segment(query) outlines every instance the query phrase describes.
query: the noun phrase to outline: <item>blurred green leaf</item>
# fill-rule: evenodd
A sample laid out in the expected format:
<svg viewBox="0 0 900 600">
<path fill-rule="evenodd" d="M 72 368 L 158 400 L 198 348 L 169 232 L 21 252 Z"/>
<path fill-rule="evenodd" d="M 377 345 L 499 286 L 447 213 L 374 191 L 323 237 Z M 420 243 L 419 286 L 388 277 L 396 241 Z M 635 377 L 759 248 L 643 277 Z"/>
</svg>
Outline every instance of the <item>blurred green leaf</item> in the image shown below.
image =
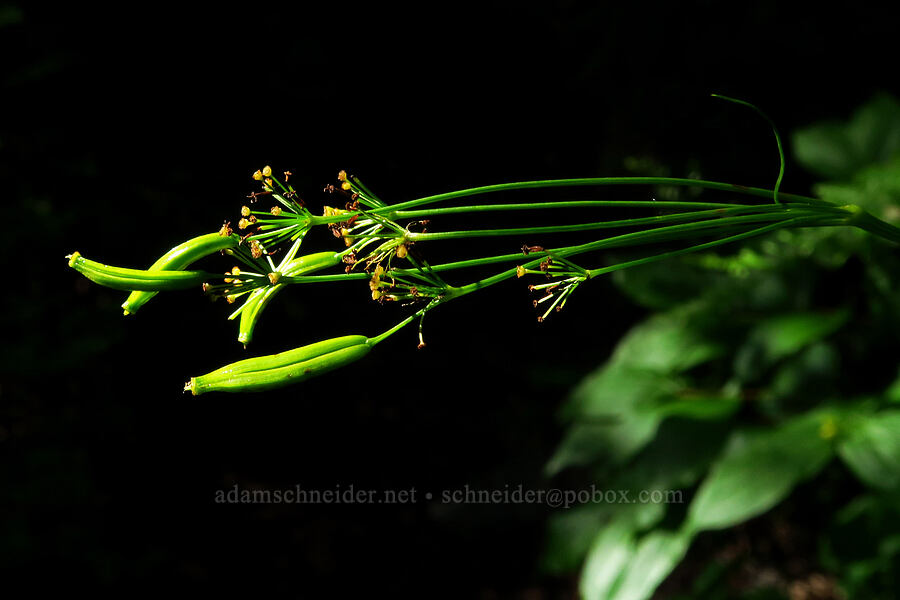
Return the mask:
<svg viewBox="0 0 900 600">
<path fill-rule="evenodd" d="M 851 421 L 851 429 L 838 445 L 838 454 L 848 466 L 863 482 L 872 487 L 883 491 L 900 492 L 900 410 L 892 410 L 865 415 L 861 415 Z"/>
<path fill-rule="evenodd" d="M 679 373 L 721 355 L 724 350 L 721 344 L 714 342 L 704 333 L 704 329 L 709 329 L 709 316 L 704 319 L 705 303 L 693 303 L 664 313 L 655 315 L 632 328 L 619 342 L 610 361 L 615 364 L 622 364 L 634 369 L 644 369 L 661 373 Z"/>
<path fill-rule="evenodd" d="M 742 347 L 736 351 L 734 369 L 736 375 L 745 381 L 756 379 L 768 368 L 778 361 L 797 352 L 806 346 L 824 338 L 840 328 L 847 321 L 850 311 L 840 310 L 827 313 L 816 313 L 806 312 L 780 315 L 765 318 L 751 331 Z"/>
<path fill-rule="evenodd" d="M 597 534 L 610 517 L 610 505 L 585 504 L 554 513 L 549 519 L 541 564 L 544 571 L 553 574 L 563 574 L 575 571 L 582 562 Z"/>
<path fill-rule="evenodd" d="M 695 392 L 690 394 L 681 394 L 676 400 L 660 402 L 656 409 L 656 413 L 665 417 L 677 416 L 701 420 L 718 420 L 726 418 L 735 413 L 740 406 L 741 398 L 734 396 L 703 394 Z"/>
<path fill-rule="evenodd" d="M 668 416 L 684 416 L 703 419 L 720 419 L 732 414 L 738 407 L 737 400 L 685 389 L 684 382 L 672 376 L 713 359 L 724 352 L 724 346 L 708 337 L 703 331 L 714 326 L 716 318 L 707 312 L 704 303 L 692 303 L 648 319 L 631 329 L 619 343 L 608 363 L 590 375 L 575 389 L 563 414 L 574 422 L 547 466 L 547 474 L 552 475 L 569 466 L 583 465 L 598 460 L 611 464 L 618 464 L 628 459 L 652 439 L 660 422 Z"/>
<path fill-rule="evenodd" d="M 767 511 L 786 497 L 795 485 L 817 473 L 832 456 L 831 443 L 822 435 L 823 425 L 830 416 L 829 412 L 817 411 L 802 415 L 769 430 L 736 432 L 698 491 L 689 508 L 687 527 L 694 532 L 729 527 Z"/>
<path fill-rule="evenodd" d="M 885 163 L 871 166 L 854 174 L 850 181 L 839 183 L 823 183 L 815 186 L 814 191 L 821 198 L 837 204 L 857 204 L 880 218 L 896 223 L 900 220 L 900 158 L 895 158 Z"/>
<path fill-rule="evenodd" d="M 885 398 L 891 402 L 900 403 L 900 374 L 897 378 L 885 391 Z"/>
<path fill-rule="evenodd" d="M 690 536 L 682 532 L 652 531 L 637 542 L 634 534 L 626 524 L 614 523 L 602 530 L 594 541 L 580 579 L 579 590 L 584 600 L 644 600 L 651 597 L 656 588 L 683 558 L 690 543 Z"/>
<path fill-rule="evenodd" d="M 798 131 L 791 137 L 795 158 L 807 169 L 830 180 L 838 180 L 847 178 L 866 166 L 890 159 L 900 151 L 900 104 L 890 96 L 880 94 L 857 110 L 847 123 L 827 123 L 814 125 Z"/>
<path fill-rule="evenodd" d="M 653 531 L 641 539 L 633 556 L 627 567 L 621 575 L 614 594 L 608 598 L 612 600 L 644 600 L 651 597 L 658 586 L 671 572 L 683 558 L 690 543 L 690 536 L 684 532 Z"/>
<path fill-rule="evenodd" d="M 613 523 L 601 531 L 596 537 L 586 560 L 579 583 L 579 590 L 582 598 L 586 600 L 596 600 L 612 598 L 615 587 L 621 575 L 632 561 L 637 549 L 634 538 L 634 533 L 628 525 L 620 523 Z"/>
<path fill-rule="evenodd" d="M 588 376 L 573 392 L 563 416 L 575 421 L 570 427 L 546 468 L 547 474 L 552 476 L 566 467 L 586 464 L 599 459 L 611 464 L 619 463 L 629 458 L 653 438 L 662 416 L 650 410 L 658 399 L 675 394 L 682 387 L 679 382 L 669 377 L 648 371 L 632 369 L 619 363 L 606 365 Z"/>
<path fill-rule="evenodd" d="M 619 475 L 607 481 L 608 489 L 630 490 L 632 498 L 638 498 L 641 490 L 683 490 L 695 484 L 706 471 L 727 437 L 728 426 L 724 424 L 712 424 L 683 419 L 672 419 L 662 425 L 654 439 L 631 461 L 623 466 Z M 553 514 L 549 520 L 546 548 L 542 561 L 544 570 L 557 574 L 576 571 L 587 554 L 595 537 L 606 525 L 615 522 L 637 532 L 645 531 L 657 525 L 664 517 L 668 507 L 663 503 L 605 503 L 579 506 Z"/>
<path fill-rule="evenodd" d="M 547 534 L 546 550 L 542 559 L 542 566 L 545 571 L 556 574 L 564 574 L 576 571 L 590 550 L 597 536 L 608 527 L 624 528 L 630 531 L 642 531 L 652 527 L 659 523 L 665 515 L 665 504 L 641 503 L 622 504 L 618 503 L 590 503 L 558 511 L 550 519 Z"/>
<path fill-rule="evenodd" d="M 668 309 L 685 302 L 696 299 L 698 290 L 709 289 L 729 280 L 728 275 L 685 260 L 668 260 L 616 271 L 612 274 L 613 282 L 630 298 L 638 304 L 651 309 L 662 310 Z"/>
</svg>

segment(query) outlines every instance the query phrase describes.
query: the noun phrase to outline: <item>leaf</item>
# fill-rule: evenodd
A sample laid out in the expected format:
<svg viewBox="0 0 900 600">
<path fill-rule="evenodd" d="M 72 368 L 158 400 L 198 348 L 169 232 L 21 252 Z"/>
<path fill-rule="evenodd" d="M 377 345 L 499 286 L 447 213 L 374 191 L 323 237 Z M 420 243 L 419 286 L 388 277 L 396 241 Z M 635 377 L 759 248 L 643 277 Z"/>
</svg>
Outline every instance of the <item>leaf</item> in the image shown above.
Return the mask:
<svg viewBox="0 0 900 600">
<path fill-rule="evenodd" d="M 665 505 L 649 503 L 590 503 L 555 512 L 549 521 L 545 553 L 542 559 L 542 566 L 545 571 L 556 574 L 575 572 L 580 567 L 598 535 L 607 527 L 622 527 L 634 531 L 645 530 L 659 523 L 665 515 Z"/>
<path fill-rule="evenodd" d="M 621 473 L 603 485 L 611 490 L 630 490 L 630 498 L 638 499 L 641 490 L 681 491 L 695 484 L 704 473 L 726 439 L 728 426 L 720 423 L 711 424 L 682 419 L 672 419 L 661 426 L 655 438 L 631 461 L 622 468 Z M 544 570 L 557 574 L 575 571 L 582 563 L 596 535 L 610 522 L 627 523 L 633 531 L 645 531 L 657 525 L 666 515 L 668 505 L 663 503 L 636 503 L 589 504 L 554 513 L 549 520 L 546 548 L 542 561 Z"/>
<path fill-rule="evenodd" d="M 579 589 L 581 597 L 585 600 L 605 600 L 611 598 L 616 584 L 621 574 L 632 560 L 637 550 L 633 532 L 627 524 L 619 523 L 614 523 L 604 529 L 596 536 L 589 553 L 579 581 Z"/>
<path fill-rule="evenodd" d="M 702 303 L 693 303 L 650 318 L 630 330 L 617 346 L 609 362 L 586 378 L 576 387 L 562 415 L 575 421 L 546 467 L 547 474 L 552 476 L 567 467 L 587 464 L 599 458 L 612 465 L 624 462 L 651 440 L 662 420 L 668 416 L 684 416 L 707 419 L 725 418 L 737 408 L 737 402 L 718 398 L 703 400 L 694 393 L 685 393 L 684 383 L 672 376 L 721 355 L 725 347 L 703 333 L 716 321 Z"/>
<path fill-rule="evenodd" d="M 626 460 L 651 440 L 663 416 L 644 409 L 652 407 L 659 398 L 674 395 L 682 385 L 671 378 L 650 372 L 631 369 L 621 364 L 609 364 L 591 374 L 577 386 L 563 415 L 574 421 L 546 467 L 546 473 L 551 476 L 567 467 L 587 464 L 600 458 L 609 463 L 616 464 Z"/>
<path fill-rule="evenodd" d="M 851 430 L 838 446 L 838 454 L 851 470 L 867 485 L 880 490 L 892 492 L 900 492 L 900 410 L 891 410 L 857 417 L 852 422 Z"/>
<path fill-rule="evenodd" d="M 568 467 L 586 465 L 600 459 L 608 463 L 617 464 L 626 460 L 638 451 L 652 439 L 662 418 L 661 416 L 650 413 L 623 412 L 617 420 L 606 423 L 598 422 L 588 422 L 576 423 L 570 427 L 556 451 L 545 467 L 546 476 L 553 476 Z"/>
<path fill-rule="evenodd" d="M 585 504 L 552 514 L 549 519 L 541 564 L 543 570 L 552 574 L 563 574 L 576 571 L 590 549 L 598 531 L 609 521 L 612 505 Z"/>
<path fill-rule="evenodd" d="M 580 578 L 579 590 L 584 600 L 645 600 L 651 597 L 656 588 L 683 558 L 690 543 L 690 534 L 682 532 L 653 531 L 636 543 L 634 534 L 626 524 L 614 523 L 602 530 L 594 541 Z"/>
<path fill-rule="evenodd" d="M 682 394 L 675 400 L 661 402 L 655 410 L 657 414 L 666 417 L 676 416 L 701 420 L 720 420 L 729 417 L 737 411 L 741 403 L 740 398 L 735 396 L 715 395 L 707 395 L 694 393 L 690 395 Z"/>
<path fill-rule="evenodd" d="M 900 403 L 900 374 L 894 381 L 885 391 L 885 396 L 888 401 L 895 403 Z"/>
<path fill-rule="evenodd" d="M 749 334 L 747 340 L 737 351 L 735 357 L 735 374 L 745 381 L 758 378 L 763 371 L 778 361 L 797 352 L 807 346 L 824 338 L 840 328 L 848 320 L 849 312 L 845 310 L 840 310 L 829 313 L 816 313 L 806 312 L 780 315 L 764 319 Z"/>
<path fill-rule="evenodd" d="M 896 223 L 900 220 L 900 156 L 884 163 L 867 167 L 854 174 L 851 181 L 836 183 L 823 183 L 815 186 L 814 191 L 820 198 L 840 205 L 847 204 L 855 204 L 861 206 L 873 214 L 888 221 Z"/>
<path fill-rule="evenodd" d="M 678 373 L 719 356 L 724 352 L 722 345 L 713 341 L 706 335 L 703 320 L 705 305 L 695 303 L 661 314 L 655 315 L 634 327 L 621 339 L 611 359 L 613 363 L 625 364 L 632 368 L 644 369 L 661 373 Z"/>
<path fill-rule="evenodd" d="M 727 528 L 767 511 L 786 497 L 795 485 L 817 473 L 832 456 L 831 443 L 821 435 L 823 424 L 830 415 L 824 411 L 818 411 L 800 416 L 784 423 L 775 429 L 735 433 L 724 452 L 700 487 L 688 510 L 687 527 L 693 532 Z"/>
<path fill-rule="evenodd" d="M 890 159 L 900 151 L 900 104 L 890 96 L 880 94 L 857 110 L 847 123 L 826 123 L 811 126 L 793 133 L 792 140 L 795 158 L 807 169 L 831 180 L 845 179 L 866 166 Z"/>
<path fill-rule="evenodd" d="M 728 281 L 728 276 L 724 273 L 711 271 L 695 263 L 688 258 L 668 260 L 615 271 L 612 275 L 613 283 L 637 304 L 651 309 L 664 310 L 696 298 L 699 290 L 705 290 Z"/>
<path fill-rule="evenodd" d="M 620 577 L 618 585 L 610 600 L 644 600 L 650 598 L 658 586 L 672 571 L 685 556 L 692 537 L 686 532 L 653 531 L 641 539 L 633 556 L 626 569 Z"/>
</svg>

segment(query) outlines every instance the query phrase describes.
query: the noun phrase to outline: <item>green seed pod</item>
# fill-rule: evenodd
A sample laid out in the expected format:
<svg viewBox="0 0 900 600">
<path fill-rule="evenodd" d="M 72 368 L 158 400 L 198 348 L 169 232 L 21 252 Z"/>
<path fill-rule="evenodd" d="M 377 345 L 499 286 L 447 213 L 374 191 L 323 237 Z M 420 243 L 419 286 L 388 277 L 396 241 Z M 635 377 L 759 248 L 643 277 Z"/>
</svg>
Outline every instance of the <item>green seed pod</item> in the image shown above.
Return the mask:
<svg viewBox="0 0 900 600">
<path fill-rule="evenodd" d="M 67 256 L 69 265 L 89 279 L 100 285 L 120 290 L 161 291 L 187 289 L 200 285 L 205 281 L 219 276 L 201 271 L 153 271 L 132 269 L 109 266 L 85 258 L 75 251 L 72 255 Z"/>
<path fill-rule="evenodd" d="M 238 341 L 246 345 L 252 340 L 253 331 L 263 310 L 274 297 L 284 288 L 286 284 L 276 284 L 269 287 L 259 289 L 251 293 L 241 309 Z M 306 274 L 332 266 L 341 262 L 341 258 L 339 254 L 332 252 L 321 252 L 294 258 L 280 272 L 282 277 L 288 277 Z"/>
<path fill-rule="evenodd" d="M 213 233 L 191 239 L 171 249 L 150 266 L 148 270 L 153 271 L 179 271 L 184 269 L 201 258 L 222 250 L 236 247 L 240 242 L 240 237 L 236 235 L 223 236 L 218 233 Z M 158 293 L 154 291 L 133 291 L 122 305 L 125 315 L 133 314 Z"/>
<path fill-rule="evenodd" d="M 185 389 L 195 395 L 213 391 L 234 392 L 263 391 L 293 384 L 349 364 L 363 358 L 370 350 L 372 345 L 369 339 L 360 335 L 351 335 L 326 340 L 277 354 L 251 358 L 236 362 L 202 376 L 194 377 L 186 384 Z"/>
</svg>

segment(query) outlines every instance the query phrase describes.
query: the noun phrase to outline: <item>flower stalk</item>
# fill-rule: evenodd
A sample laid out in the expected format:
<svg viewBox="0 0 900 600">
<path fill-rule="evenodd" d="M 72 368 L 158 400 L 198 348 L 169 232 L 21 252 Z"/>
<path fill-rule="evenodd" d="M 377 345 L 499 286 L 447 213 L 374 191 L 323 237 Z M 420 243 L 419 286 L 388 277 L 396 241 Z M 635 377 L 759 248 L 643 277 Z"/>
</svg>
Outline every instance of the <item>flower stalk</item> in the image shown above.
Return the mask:
<svg viewBox="0 0 900 600">
<path fill-rule="evenodd" d="M 425 314 L 450 301 L 507 280 L 540 278 L 529 285 L 540 322 L 564 307 L 579 287 L 599 275 L 749 239 L 785 228 L 851 226 L 900 244 L 900 230 L 854 206 L 839 206 L 811 197 L 705 180 L 652 177 L 568 179 L 520 182 L 477 187 L 390 204 L 377 197 L 359 179 L 340 172 L 337 185 L 328 186 L 325 191 L 343 200 L 343 208 L 325 207 L 321 216 L 312 215 L 291 185 L 278 179 L 269 166 L 253 173 L 263 190 L 250 195 L 251 205 L 268 198 L 275 202 L 267 211 L 241 206 L 238 236 L 227 223 L 219 233 L 197 237 L 167 252 L 147 270 L 110 267 L 74 254 L 69 256 L 71 266 L 100 285 L 133 291 L 124 305 L 127 314 L 136 311 L 158 291 L 201 286 L 208 294 L 243 304 L 228 317 L 239 320 L 239 341 L 248 344 L 264 309 L 287 285 L 346 282 L 368 285 L 367 296 L 380 303 L 394 302 L 415 307 L 412 313 L 377 337 L 345 336 L 311 344 L 279 354 L 246 359 L 191 379 L 184 389 L 196 395 L 213 391 L 262 391 L 305 380 L 361 359 L 376 345 L 418 319 L 420 348 L 424 346 L 422 326 Z M 681 201 L 569 200 L 442 206 L 453 200 L 516 190 L 614 186 L 653 185 L 684 186 L 740 195 L 743 201 L 687 202 Z M 575 218 L 575 223 L 526 227 L 498 227 L 435 231 L 435 219 L 451 215 L 517 212 L 546 211 Z M 455 242 L 477 238 L 514 238 L 531 243 L 518 252 L 469 258 L 433 265 L 426 260 L 426 250 L 432 242 Z M 627 247 L 653 247 L 687 241 L 684 247 L 651 250 L 648 256 L 591 269 L 574 263 L 600 251 Z M 297 256 L 307 233 L 314 227 L 328 228 L 340 242 L 338 248 Z M 220 252 L 242 263 L 221 275 L 185 269 L 199 259 Z M 603 230 L 616 230 L 613 234 L 551 248 L 533 244 L 548 235 L 591 235 Z M 487 268 L 503 265 L 500 270 L 480 279 L 451 284 L 443 277 L 474 268 Z M 654 214 L 622 219 L 601 219 L 595 213 L 609 208 L 660 211 Z M 767 202 L 747 203 L 745 199 L 765 198 Z M 289 243 L 290 247 L 279 256 L 279 245 Z M 344 272 L 327 272 L 339 266 Z"/>
</svg>

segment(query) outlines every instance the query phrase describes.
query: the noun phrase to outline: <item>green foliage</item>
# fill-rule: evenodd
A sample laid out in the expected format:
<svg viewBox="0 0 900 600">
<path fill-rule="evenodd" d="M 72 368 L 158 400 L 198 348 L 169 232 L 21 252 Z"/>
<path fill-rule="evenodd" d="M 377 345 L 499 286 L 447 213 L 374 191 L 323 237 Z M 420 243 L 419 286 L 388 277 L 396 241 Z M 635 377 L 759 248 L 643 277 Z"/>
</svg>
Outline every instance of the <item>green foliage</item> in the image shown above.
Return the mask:
<svg viewBox="0 0 900 600">
<path fill-rule="evenodd" d="M 764 512 L 785 498 L 798 483 L 816 474 L 832 456 L 831 443 L 822 436 L 823 425 L 829 417 L 815 411 L 790 420 L 774 428 L 755 431 L 736 431 L 720 458 L 713 467 L 694 497 L 684 526 L 691 532 L 731 527 Z"/>
<path fill-rule="evenodd" d="M 887 410 L 877 413 L 862 415 L 857 418 L 839 446 L 838 453 L 846 464 L 860 479 L 873 488 L 900 495 L 900 410 Z"/>
<path fill-rule="evenodd" d="M 608 360 L 576 387 L 560 414 L 569 428 L 547 468 L 551 476 L 572 468 L 570 476 L 606 489 L 628 490 L 634 498 L 642 489 L 683 491 L 683 502 L 585 505 L 552 518 L 544 566 L 553 573 L 581 569 L 580 592 L 585 599 L 649 599 L 663 580 L 683 562 L 689 563 L 695 537 L 723 535 L 738 525 L 768 519 L 769 511 L 811 484 L 821 505 L 809 508 L 830 516 L 831 527 L 819 534 L 819 568 L 833 575 L 848 597 L 888 598 L 897 582 L 893 573 L 900 564 L 900 381 L 897 375 L 900 350 L 900 289 L 895 282 L 900 269 L 896 248 L 847 229 L 781 231 L 731 254 L 701 254 L 617 272 L 613 279 L 626 295 L 655 312 L 625 335 Z M 883 95 L 862 107 L 848 122 L 811 126 L 792 135 L 795 157 L 805 167 L 827 178 L 815 191 L 822 199 L 861 206 L 889 222 L 900 220 L 900 103 Z M 695 581 L 687 598 L 738 597 L 714 590 L 731 566 L 713 560 Z M 743 592 L 740 597 L 786 597 L 785 587 Z M 846 505 L 848 492 L 857 496 Z"/>
</svg>

